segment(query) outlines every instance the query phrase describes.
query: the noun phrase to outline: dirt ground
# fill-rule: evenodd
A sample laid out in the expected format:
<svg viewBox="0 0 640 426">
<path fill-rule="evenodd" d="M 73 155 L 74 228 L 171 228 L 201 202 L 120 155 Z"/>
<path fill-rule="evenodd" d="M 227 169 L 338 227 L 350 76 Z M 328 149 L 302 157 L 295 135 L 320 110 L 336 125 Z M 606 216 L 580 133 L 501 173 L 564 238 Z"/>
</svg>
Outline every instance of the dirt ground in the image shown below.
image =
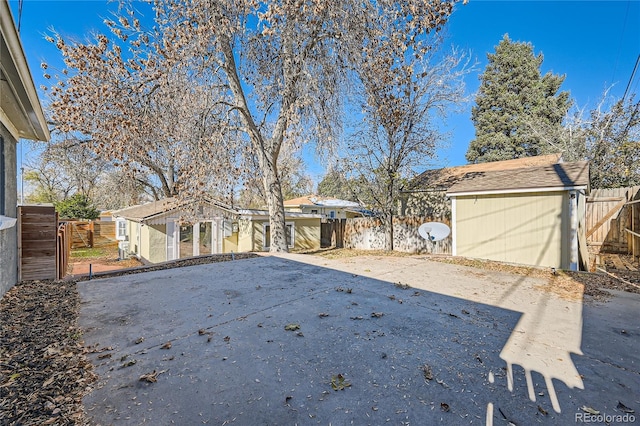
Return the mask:
<svg viewBox="0 0 640 426">
<path fill-rule="evenodd" d="M 143 266 L 143 263 L 134 257 L 119 260 L 117 246 L 112 247 L 104 247 L 103 255 L 95 257 L 77 257 L 72 254 L 67 274 L 71 277 L 75 277 L 103 272 L 125 269 Z"/>
<path fill-rule="evenodd" d="M 88 425 L 82 406 L 82 397 L 88 393 L 91 384 L 96 378 L 87 356 L 90 350 L 83 345 L 82 336 L 77 324 L 80 300 L 76 288 L 75 280 L 62 281 L 35 281 L 19 283 L 0 300 L 0 323 L 4 325 L 0 330 L 0 424 L 15 425 Z M 576 292 L 583 290 L 590 300 L 605 301 L 608 293 L 602 289 L 611 289 L 640 293 L 640 273 L 623 273 L 616 271 L 617 278 L 603 274 L 559 272 L 555 275 L 547 269 L 531 268 L 465 259 L 433 256 L 431 260 L 461 264 L 485 270 L 506 272 L 539 277 L 549 277 L 547 291 L 559 292 L 570 298 Z M 232 256 L 210 256 L 155 266 L 147 270 L 155 270 L 211 262 L 230 260 Z M 383 252 L 377 253 L 346 250 L 330 250 L 316 255 L 345 257 L 363 255 L 390 255 Z M 148 269 L 138 268 L 133 271 L 112 271 L 113 275 L 141 272 Z M 405 256 L 394 252 L 393 256 Z M 86 259 L 79 264 L 88 264 Z"/>
</svg>

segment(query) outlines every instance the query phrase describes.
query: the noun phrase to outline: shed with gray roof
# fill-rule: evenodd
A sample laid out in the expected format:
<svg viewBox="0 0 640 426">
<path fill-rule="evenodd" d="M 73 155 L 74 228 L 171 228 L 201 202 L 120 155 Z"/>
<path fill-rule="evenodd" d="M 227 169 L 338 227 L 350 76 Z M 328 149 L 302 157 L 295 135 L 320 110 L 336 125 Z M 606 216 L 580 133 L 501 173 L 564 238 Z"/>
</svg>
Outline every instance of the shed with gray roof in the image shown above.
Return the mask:
<svg viewBox="0 0 640 426">
<path fill-rule="evenodd" d="M 585 214 L 585 201 L 590 189 L 589 182 L 589 164 L 583 161 L 507 170 L 468 172 L 447 190 L 447 195 L 452 201 L 452 255 L 493 260 L 504 262 L 557 268 L 571 270 L 588 269 L 588 252 L 586 247 Z"/>
</svg>

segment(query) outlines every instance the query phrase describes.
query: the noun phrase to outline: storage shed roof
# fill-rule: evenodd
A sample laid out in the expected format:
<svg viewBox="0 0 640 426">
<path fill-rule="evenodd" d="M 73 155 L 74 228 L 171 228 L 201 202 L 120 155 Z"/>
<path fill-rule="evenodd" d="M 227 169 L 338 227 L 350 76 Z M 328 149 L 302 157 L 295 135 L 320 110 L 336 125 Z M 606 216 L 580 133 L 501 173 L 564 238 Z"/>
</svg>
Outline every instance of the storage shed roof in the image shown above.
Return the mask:
<svg viewBox="0 0 640 426">
<path fill-rule="evenodd" d="M 482 171 L 467 173 L 455 184 L 449 188 L 446 195 L 461 195 L 471 193 L 502 193 L 521 192 L 575 189 L 589 189 L 589 163 L 585 161 L 574 162 L 560 163 L 539 167 L 530 167 L 510 170 Z"/>
<path fill-rule="evenodd" d="M 561 161 L 561 153 L 552 154 L 499 161 L 474 164 L 437 169 L 427 170 L 419 175 L 411 182 L 409 190 L 423 190 L 427 189 L 436 190 L 448 190 L 465 176 L 469 173 L 475 173 L 519 169 L 540 166 L 547 166 L 555 164 Z"/>
<path fill-rule="evenodd" d="M 174 211 L 184 207 L 186 208 L 191 202 L 181 202 L 177 199 L 173 197 L 169 197 L 161 200 L 151 202 L 146 204 L 134 206 L 123 209 L 113 212 L 113 216 L 120 217 L 139 222 L 144 221 L 171 211 Z M 226 205 L 217 201 L 207 200 L 202 203 L 216 207 L 234 214 L 238 213 Z"/>
</svg>

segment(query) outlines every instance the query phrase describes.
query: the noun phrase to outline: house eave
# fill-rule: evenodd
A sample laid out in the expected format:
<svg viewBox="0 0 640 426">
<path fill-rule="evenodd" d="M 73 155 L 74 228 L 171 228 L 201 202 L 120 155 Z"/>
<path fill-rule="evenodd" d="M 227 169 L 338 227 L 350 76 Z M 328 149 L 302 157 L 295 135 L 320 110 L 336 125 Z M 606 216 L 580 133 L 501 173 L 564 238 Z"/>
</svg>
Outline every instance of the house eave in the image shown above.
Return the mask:
<svg viewBox="0 0 640 426">
<path fill-rule="evenodd" d="M 15 24 L 8 2 L 3 0 L 0 4 L 0 59 L 0 107 L 0 120 L 16 139 L 22 138 L 37 141 L 49 141 L 50 135 L 42 108 Z"/>
</svg>

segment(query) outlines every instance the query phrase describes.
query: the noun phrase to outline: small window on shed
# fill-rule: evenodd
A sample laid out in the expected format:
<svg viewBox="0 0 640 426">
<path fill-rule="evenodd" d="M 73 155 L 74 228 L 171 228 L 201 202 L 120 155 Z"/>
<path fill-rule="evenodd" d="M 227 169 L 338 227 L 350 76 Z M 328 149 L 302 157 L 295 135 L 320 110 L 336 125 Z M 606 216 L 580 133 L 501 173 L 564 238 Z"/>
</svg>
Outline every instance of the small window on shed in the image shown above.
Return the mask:
<svg viewBox="0 0 640 426">
<path fill-rule="evenodd" d="M 116 221 L 116 239 L 120 241 L 125 241 L 126 239 L 126 220 L 122 218 L 117 218 Z"/>
</svg>

